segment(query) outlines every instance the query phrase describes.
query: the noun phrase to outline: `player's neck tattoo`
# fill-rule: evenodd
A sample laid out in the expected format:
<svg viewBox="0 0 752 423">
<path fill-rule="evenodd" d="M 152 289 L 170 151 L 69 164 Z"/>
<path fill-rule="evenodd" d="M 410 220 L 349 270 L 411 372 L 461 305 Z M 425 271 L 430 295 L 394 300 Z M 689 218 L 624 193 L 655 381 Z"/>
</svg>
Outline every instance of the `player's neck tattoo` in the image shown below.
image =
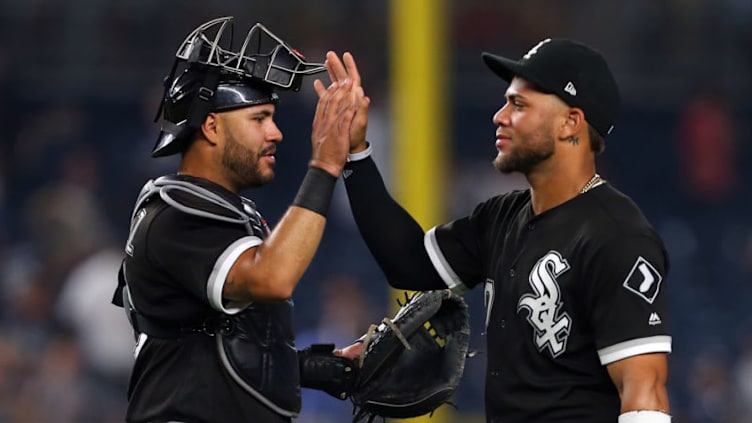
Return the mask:
<svg viewBox="0 0 752 423">
<path fill-rule="evenodd" d="M 579 137 L 575 136 L 571 136 L 569 139 L 570 142 L 574 145 L 578 145 L 579 143 Z"/>
</svg>

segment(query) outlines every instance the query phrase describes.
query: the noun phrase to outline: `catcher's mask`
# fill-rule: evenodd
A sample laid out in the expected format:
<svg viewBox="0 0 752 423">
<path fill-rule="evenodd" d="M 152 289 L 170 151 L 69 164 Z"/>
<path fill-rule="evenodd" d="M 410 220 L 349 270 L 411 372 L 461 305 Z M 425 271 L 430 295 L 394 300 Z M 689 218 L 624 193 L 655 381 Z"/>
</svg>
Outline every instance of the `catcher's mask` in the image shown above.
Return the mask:
<svg viewBox="0 0 752 423">
<path fill-rule="evenodd" d="M 327 70 L 323 64 L 306 62 L 301 54 L 258 22 L 251 28 L 238 51 L 233 51 L 233 17 L 222 17 L 204 23 L 190 33 L 179 47 L 170 73 L 164 80 L 165 90 L 162 101 L 155 117 L 155 122 L 162 117 L 160 134 L 152 152 L 154 158 L 182 152 L 190 138 L 201 125 L 209 112 L 230 110 L 243 107 L 278 102 L 277 90 L 299 90 L 303 76 Z"/>
</svg>

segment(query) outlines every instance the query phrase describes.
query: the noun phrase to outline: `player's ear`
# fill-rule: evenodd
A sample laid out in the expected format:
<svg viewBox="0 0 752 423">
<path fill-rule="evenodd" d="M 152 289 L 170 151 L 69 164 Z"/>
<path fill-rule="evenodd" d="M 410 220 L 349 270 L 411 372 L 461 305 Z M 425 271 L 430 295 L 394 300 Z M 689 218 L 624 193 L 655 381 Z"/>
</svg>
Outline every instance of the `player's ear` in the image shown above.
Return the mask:
<svg viewBox="0 0 752 423">
<path fill-rule="evenodd" d="M 566 113 L 565 118 L 560 129 L 560 139 L 569 139 L 582 131 L 587 129 L 587 124 L 585 120 L 584 112 L 579 108 L 568 108 L 565 113 Z"/>
<path fill-rule="evenodd" d="M 210 112 L 204 120 L 203 124 L 201 126 L 200 130 L 203 135 L 203 137 L 209 144 L 213 145 L 217 145 L 217 140 L 219 136 L 219 117 L 217 113 Z"/>
</svg>

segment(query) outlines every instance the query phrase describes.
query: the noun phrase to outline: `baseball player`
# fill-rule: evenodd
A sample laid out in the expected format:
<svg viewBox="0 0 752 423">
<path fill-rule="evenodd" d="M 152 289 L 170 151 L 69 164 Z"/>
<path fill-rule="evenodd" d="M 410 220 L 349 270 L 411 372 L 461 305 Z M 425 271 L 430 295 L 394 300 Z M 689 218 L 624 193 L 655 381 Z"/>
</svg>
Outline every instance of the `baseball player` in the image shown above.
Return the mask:
<svg viewBox="0 0 752 423">
<path fill-rule="evenodd" d="M 231 49 L 232 17 L 211 20 L 190 33 L 178 50 L 175 65 L 165 82 L 166 92 L 158 116 L 163 116 L 162 129 L 151 156 L 183 155 L 178 172 L 146 182 L 135 205 L 114 303 L 124 306 L 136 333 L 135 362 L 128 391 L 127 422 L 288 422 L 300 411 L 301 374 L 292 328 L 292 292 L 312 258 L 322 235 L 332 192 L 349 152 L 348 132 L 355 110 L 351 81 L 340 81 L 326 88 L 318 103 L 312 130 L 312 153 L 307 173 L 293 203 L 272 231 L 254 204 L 238 192 L 269 183 L 274 178 L 275 152 L 283 138 L 274 120 L 279 90 L 298 90 L 303 76 L 324 70 L 323 65 L 305 62 L 302 55 L 258 23 L 250 30 L 240 50 Z"/>
<path fill-rule="evenodd" d="M 434 290 L 448 287 L 460 292 L 479 286 L 484 290 L 488 355 L 485 402 L 487 422 L 581 422 L 665 423 L 670 421 L 667 393 L 667 355 L 671 350 L 666 292 L 668 258 L 663 243 L 636 204 L 595 172 L 595 157 L 604 150 L 604 139 L 612 130 L 620 109 L 619 90 L 604 58 L 588 46 L 566 39 L 546 39 L 537 44 L 518 61 L 483 52 L 484 63 L 509 84 L 503 106 L 494 114 L 496 155 L 493 164 L 501 173 L 522 172 L 531 188 L 498 195 L 477 205 L 470 215 L 430 229 L 427 233 L 390 196 L 370 154 L 364 127 L 351 132 L 351 152 L 344 175 L 352 211 L 363 237 L 391 285 L 399 289 Z M 326 65 L 333 81 L 349 78 L 361 84 L 352 56 L 344 55 L 343 62 L 329 55 Z M 367 101 L 356 114 L 366 114 Z M 320 95 L 326 95 L 323 85 L 316 86 Z M 345 349 L 358 351 L 359 343 Z"/>
</svg>

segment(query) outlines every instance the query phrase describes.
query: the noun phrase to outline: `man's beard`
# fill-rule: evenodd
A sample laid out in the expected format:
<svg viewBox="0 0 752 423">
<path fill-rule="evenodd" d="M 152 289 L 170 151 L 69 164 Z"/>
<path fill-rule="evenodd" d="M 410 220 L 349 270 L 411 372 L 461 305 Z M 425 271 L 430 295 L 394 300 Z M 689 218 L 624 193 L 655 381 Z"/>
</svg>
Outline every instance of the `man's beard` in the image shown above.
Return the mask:
<svg viewBox="0 0 752 423">
<path fill-rule="evenodd" d="M 228 137 L 223 154 L 222 163 L 226 169 L 230 172 L 232 177 L 241 189 L 252 188 L 264 185 L 272 181 L 274 177 L 274 173 L 272 169 L 265 175 L 259 167 L 259 159 L 272 147 L 256 153 L 236 141 L 232 137 Z"/>
<path fill-rule="evenodd" d="M 531 172 L 537 165 L 551 157 L 554 153 L 554 142 L 551 138 L 541 142 L 533 142 L 532 145 L 527 143 L 514 145 L 517 147 L 508 154 L 504 155 L 499 154 L 493 161 L 494 167 L 501 172 L 506 174 L 516 172 L 527 174 Z"/>
</svg>

